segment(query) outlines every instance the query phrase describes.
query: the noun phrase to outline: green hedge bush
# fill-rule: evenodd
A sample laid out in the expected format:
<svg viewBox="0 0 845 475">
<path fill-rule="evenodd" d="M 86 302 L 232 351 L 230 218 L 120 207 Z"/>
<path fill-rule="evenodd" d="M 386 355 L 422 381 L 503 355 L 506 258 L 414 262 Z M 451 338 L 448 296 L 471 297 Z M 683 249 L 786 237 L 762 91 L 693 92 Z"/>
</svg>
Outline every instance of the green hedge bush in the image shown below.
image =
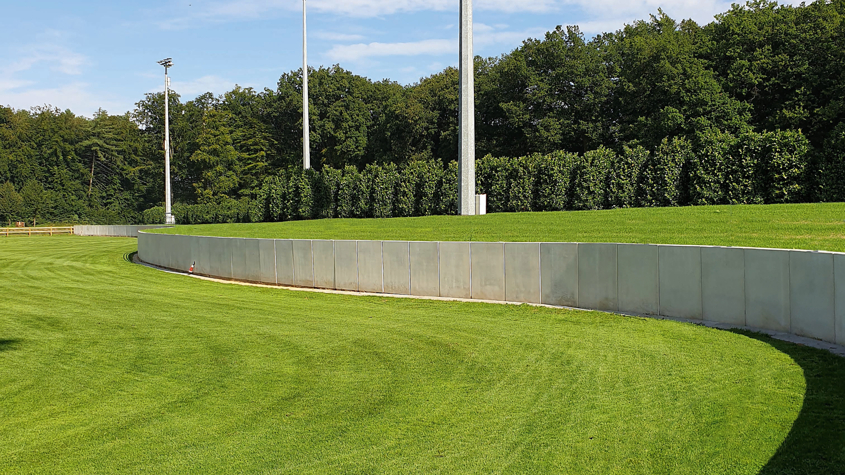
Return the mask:
<svg viewBox="0 0 845 475">
<path fill-rule="evenodd" d="M 834 177 L 842 176 L 845 166 L 831 156 L 823 159 L 820 166 L 811 166 L 809 141 L 799 132 L 747 132 L 737 136 L 709 129 L 690 140 L 679 138 L 665 140 L 654 152 L 640 147 L 623 147 L 620 153 L 603 147 L 582 155 L 563 152 L 514 158 L 487 156 L 478 160 L 476 166 L 477 193 L 488 194 L 488 212 L 547 211 L 720 204 L 783 203 L 797 202 L 807 197 L 810 170 L 822 169 Z M 457 214 L 458 167 L 456 162 L 445 164 L 436 160 L 421 160 L 399 167 L 392 163 L 381 165 L 369 164 L 362 172 L 350 165 L 341 170 L 325 167 L 321 171 L 289 169 L 267 178 L 253 198 L 226 198 L 210 203 L 192 205 L 176 204 L 173 209 L 178 224 L 191 224 L 277 221 L 326 218 L 381 218 Z M 845 188 L 839 182 L 823 176 L 813 181 L 826 198 L 845 199 Z M 145 211 L 144 223 L 155 224 L 164 222 L 164 210 L 160 207 Z M 845 133 L 831 138 L 831 149 L 843 148 Z"/>
</svg>

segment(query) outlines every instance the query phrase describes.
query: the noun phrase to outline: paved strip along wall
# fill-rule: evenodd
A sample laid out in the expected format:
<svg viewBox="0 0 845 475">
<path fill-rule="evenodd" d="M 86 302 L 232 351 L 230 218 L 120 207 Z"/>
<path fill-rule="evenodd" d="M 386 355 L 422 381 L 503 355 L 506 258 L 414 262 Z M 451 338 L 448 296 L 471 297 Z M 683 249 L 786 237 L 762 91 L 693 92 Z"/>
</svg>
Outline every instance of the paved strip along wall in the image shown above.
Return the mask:
<svg viewBox="0 0 845 475">
<path fill-rule="evenodd" d="M 195 264 L 195 273 L 222 278 L 283 285 L 418 296 L 450 297 L 569 306 L 579 308 L 709 321 L 787 333 L 845 345 L 845 254 L 827 252 L 695 246 L 577 243 L 522 243 L 266 240 L 185 236 L 139 233 L 139 256 L 144 262 L 185 272 Z"/>
<path fill-rule="evenodd" d="M 142 230 L 163 228 L 168 226 L 157 226 L 153 225 L 133 226 L 115 225 L 117 226 L 88 225 L 78 225 L 73 227 L 75 235 L 84 236 L 117 237 L 127 237 L 138 238 L 138 232 Z"/>
</svg>

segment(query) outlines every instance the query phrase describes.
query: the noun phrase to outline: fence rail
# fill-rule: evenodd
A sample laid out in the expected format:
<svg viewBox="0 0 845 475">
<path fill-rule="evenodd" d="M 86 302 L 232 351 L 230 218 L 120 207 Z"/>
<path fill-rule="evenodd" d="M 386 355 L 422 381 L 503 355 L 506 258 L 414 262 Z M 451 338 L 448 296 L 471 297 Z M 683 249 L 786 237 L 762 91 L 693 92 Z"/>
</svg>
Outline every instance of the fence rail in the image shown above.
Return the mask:
<svg viewBox="0 0 845 475">
<path fill-rule="evenodd" d="M 74 227 L 32 227 L 30 228 L 0 228 L 0 236 L 10 237 L 11 236 L 22 236 L 45 235 L 53 236 L 59 234 L 74 234 Z"/>
</svg>

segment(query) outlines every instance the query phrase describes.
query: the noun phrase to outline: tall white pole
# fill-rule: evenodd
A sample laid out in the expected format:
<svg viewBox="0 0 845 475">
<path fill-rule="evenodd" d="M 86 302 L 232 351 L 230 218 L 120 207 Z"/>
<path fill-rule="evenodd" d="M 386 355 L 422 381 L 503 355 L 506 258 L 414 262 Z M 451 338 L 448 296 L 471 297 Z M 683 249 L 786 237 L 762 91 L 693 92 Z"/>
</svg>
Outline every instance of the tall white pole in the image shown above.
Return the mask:
<svg viewBox="0 0 845 475">
<path fill-rule="evenodd" d="M 171 188 L 170 165 L 170 149 L 169 126 L 169 86 L 168 67 L 170 66 L 165 65 L 165 196 L 165 224 L 171 225 L 175 224 L 175 220 L 172 214 L 171 204 Z"/>
<path fill-rule="evenodd" d="M 474 111 L 474 70 L 473 37 L 472 0 L 461 0 L 460 17 L 460 100 L 459 163 L 459 215 L 475 215 L 475 134 Z"/>
<path fill-rule="evenodd" d="M 303 168 L 307 170 L 311 168 L 310 159 L 310 135 L 309 112 L 308 74 L 307 51 L 306 9 L 306 0 L 303 0 L 303 70 L 302 74 L 303 78 Z"/>
</svg>

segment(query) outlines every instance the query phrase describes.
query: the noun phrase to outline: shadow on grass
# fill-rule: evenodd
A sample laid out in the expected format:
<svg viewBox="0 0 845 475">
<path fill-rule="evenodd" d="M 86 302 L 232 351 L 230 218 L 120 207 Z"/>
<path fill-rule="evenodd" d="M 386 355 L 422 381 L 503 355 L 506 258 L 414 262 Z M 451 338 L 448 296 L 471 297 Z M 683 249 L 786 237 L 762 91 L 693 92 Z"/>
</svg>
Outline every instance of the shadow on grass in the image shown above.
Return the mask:
<svg viewBox="0 0 845 475">
<path fill-rule="evenodd" d="M 129 253 L 123 255 L 124 261 L 132 263 L 135 263 L 135 256 L 139 253 L 137 251 Z"/>
<path fill-rule="evenodd" d="M 0 339 L 0 352 L 15 350 L 21 341 L 17 339 Z"/>
<path fill-rule="evenodd" d="M 845 359 L 823 350 L 802 346 L 773 339 L 766 335 L 745 331 L 736 330 L 735 332 L 766 343 L 791 357 L 803 370 L 806 383 L 806 391 L 802 408 L 790 432 L 774 455 L 759 473 L 763 475 L 780 474 L 845 474 Z"/>
</svg>

